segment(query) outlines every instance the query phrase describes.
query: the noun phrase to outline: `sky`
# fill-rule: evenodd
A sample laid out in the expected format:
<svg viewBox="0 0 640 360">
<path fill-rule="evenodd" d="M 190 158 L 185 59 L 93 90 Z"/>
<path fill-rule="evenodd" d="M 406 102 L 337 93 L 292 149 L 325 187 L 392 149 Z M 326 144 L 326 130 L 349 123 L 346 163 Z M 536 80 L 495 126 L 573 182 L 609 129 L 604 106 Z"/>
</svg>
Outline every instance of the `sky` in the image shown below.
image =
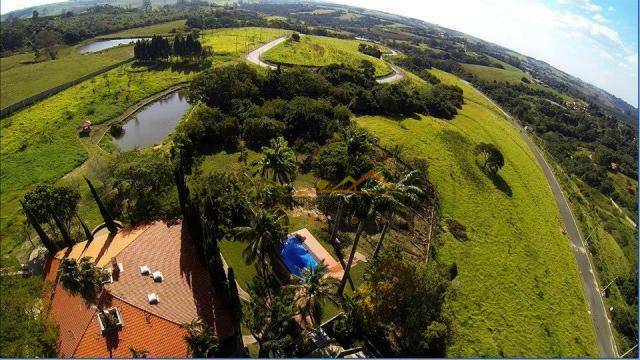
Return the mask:
<svg viewBox="0 0 640 360">
<path fill-rule="evenodd" d="M 638 107 L 638 0 L 415 0 L 328 0 L 334 2 L 378 10 L 419 19 L 472 35 L 544 61 L 564 71 L 601 88 L 623 99 L 633 105 Z M 35 5 L 56 2 L 60 0 L 0 0 L 1 13 Z"/>
<path fill-rule="evenodd" d="M 638 0 L 436 0 L 420 1 L 398 0 L 331 0 L 332 2 L 373 9 L 415 18 L 456 30 L 505 47 L 546 62 L 553 66 L 616 95 L 634 106 L 638 107 Z"/>
</svg>

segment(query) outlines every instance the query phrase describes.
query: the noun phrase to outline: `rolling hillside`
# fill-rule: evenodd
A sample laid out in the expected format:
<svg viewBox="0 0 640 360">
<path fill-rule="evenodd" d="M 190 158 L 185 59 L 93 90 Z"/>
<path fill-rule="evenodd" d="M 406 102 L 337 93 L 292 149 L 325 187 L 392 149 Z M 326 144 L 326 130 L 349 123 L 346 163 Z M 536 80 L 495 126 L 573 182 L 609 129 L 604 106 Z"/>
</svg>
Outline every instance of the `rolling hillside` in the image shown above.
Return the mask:
<svg viewBox="0 0 640 360">
<path fill-rule="evenodd" d="M 465 103 L 460 113 L 450 122 L 430 117 L 398 119 L 378 117 L 360 117 L 357 123 L 378 136 L 383 147 L 390 149 L 399 146 L 404 159 L 426 159 L 429 164 L 429 176 L 439 189 L 442 217 L 457 220 L 466 227 L 469 240 L 463 243 L 449 234 L 444 236 L 445 246 L 437 255 L 459 266 L 459 291 L 449 304 L 457 332 L 447 355 L 455 357 L 474 357 L 481 356 L 518 357 L 533 354 L 552 357 L 593 356 L 597 354 L 592 326 L 568 240 L 563 234 L 557 208 L 548 185 L 530 150 L 504 116 L 475 90 L 450 74 L 432 70 L 443 82 L 458 85 L 464 90 Z M 473 149 L 478 142 L 490 142 L 497 145 L 506 157 L 500 180 L 494 183 L 486 177 L 475 163 Z"/>
</svg>

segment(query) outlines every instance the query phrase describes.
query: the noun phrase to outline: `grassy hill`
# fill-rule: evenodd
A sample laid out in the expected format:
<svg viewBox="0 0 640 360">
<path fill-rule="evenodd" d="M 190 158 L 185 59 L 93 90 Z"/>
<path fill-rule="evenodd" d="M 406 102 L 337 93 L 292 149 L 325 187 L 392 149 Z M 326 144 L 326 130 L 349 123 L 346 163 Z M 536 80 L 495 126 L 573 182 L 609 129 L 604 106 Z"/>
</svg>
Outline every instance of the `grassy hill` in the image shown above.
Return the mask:
<svg viewBox="0 0 640 360">
<path fill-rule="evenodd" d="M 417 158 L 428 160 L 430 179 L 436 184 L 441 200 L 442 217 L 457 220 L 467 228 L 468 241 L 462 243 L 446 232 L 445 245 L 437 254 L 442 260 L 457 263 L 459 274 L 456 280 L 460 285 L 456 296 L 447 302 L 448 310 L 453 317 L 456 329 L 452 345 L 448 349 L 448 356 L 459 357 L 494 356 L 514 357 L 525 356 L 597 356 L 595 337 L 568 239 L 563 235 L 557 208 L 546 180 L 529 149 L 509 122 L 475 90 L 452 75 L 436 70 L 431 71 L 444 82 L 463 87 L 465 103 L 458 116 L 449 121 L 428 117 L 397 119 L 365 116 L 357 119 L 358 123 L 378 136 L 382 147 L 400 149 L 401 157 L 408 159 Z M 472 149 L 479 142 L 490 142 L 498 146 L 505 157 L 506 164 L 500 172 L 501 180 L 492 182 L 476 165 Z"/>
<path fill-rule="evenodd" d="M 48 89 L 78 78 L 92 72 L 132 57 L 133 51 L 131 46 L 122 46 L 97 53 L 81 54 L 76 51 L 79 46 L 61 48 L 57 60 L 48 60 L 40 62 L 33 62 L 33 53 L 20 54 L 2 58 L 0 69 L 0 107 L 5 107 Z"/>
<path fill-rule="evenodd" d="M 521 83 L 524 76 L 526 78 L 533 83 L 531 76 L 520 70 L 511 66 L 508 68 L 502 69 L 494 67 L 472 64 L 461 64 L 465 71 L 470 72 L 483 81 L 491 81 L 495 80 L 499 82 Z"/>
<path fill-rule="evenodd" d="M 383 60 L 366 55 L 358 51 L 358 45 L 363 41 L 348 40 L 326 37 L 305 35 L 301 37 L 299 42 L 288 40 L 280 44 L 263 55 L 263 60 L 273 63 L 291 65 L 314 66 L 326 66 L 335 63 L 342 63 L 354 67 L 358 67 L 361 61 L 366 59 L 372 62 L 376 70 L 375 75 L 380 76 L 387 75 L 393 71 Z M 383 51 L 387 51 L 387 48 L 381 47 Z"/>
</svg>

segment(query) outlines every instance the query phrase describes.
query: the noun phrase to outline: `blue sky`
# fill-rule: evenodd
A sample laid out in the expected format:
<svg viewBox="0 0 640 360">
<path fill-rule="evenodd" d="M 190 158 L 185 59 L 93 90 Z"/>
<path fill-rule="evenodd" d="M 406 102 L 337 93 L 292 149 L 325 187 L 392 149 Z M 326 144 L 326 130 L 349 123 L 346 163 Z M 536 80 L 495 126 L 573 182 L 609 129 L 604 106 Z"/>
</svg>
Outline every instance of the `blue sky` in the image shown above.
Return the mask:
<svg viewBox="0 0 640 360">
<path fill-rule="evenodd" d="M 623 99 L 637 107 L 638 101 L 638 0 L 423 0 L 331 0 L 330 1 L 379 10 L 420 19 L 460 31 L 503 46 L 544 61 L 564 71 L 601 88 Z M 42 3 L 60 2 L 57 0 L 1 0 L 1 13 Z"/>
</svg>

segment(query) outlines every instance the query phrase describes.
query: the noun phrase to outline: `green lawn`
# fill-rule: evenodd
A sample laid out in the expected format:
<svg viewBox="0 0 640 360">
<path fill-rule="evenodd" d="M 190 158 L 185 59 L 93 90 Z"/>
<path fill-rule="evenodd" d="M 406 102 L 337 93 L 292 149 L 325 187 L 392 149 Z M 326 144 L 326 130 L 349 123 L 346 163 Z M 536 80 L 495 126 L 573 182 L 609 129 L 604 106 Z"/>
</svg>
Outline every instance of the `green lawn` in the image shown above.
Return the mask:
<svg viewBox="0 0 640 360">
<path fill-rule="evenodd" d="M 162 23 L 141 27 L 133 28 L 118 32 L 98 37 L 99 38 L 113 38 L 136 37 L 140 37 L 158 35 L 166 35 L 172 33 L 173 30 L 180 30 L 186 28 L 186 20 L 182 19 L 173 21 Z"/>
<path fill-rule="evenodd" d="M 505 66 L 505 69 L 473 64 L 461 64 L 464 70 L 473 74 L 481 80 L 491 82 L 496 81 L 501 82 L 518 83 L 522 83 L 523 76 L 533 83 L 531 76 L 520 70 L 511 66 Z"/>
<path fill-rule="evenodd" d="M 22 228 L 23 219 L 17 200 L 27 191 L 36 184 L 56 181 L 85 161 L 94 149 L 86 138 L 79 138 L 77 128 L 84 118 L 88 118 L 95 124 L 99 124 L 116 116 L 140 100 L 167 88 L 176 83 L 189 79 L 191 75 L 171 70 L 153 70 L 125 65 L 77 85 L 18 112 L 2 120 L 2 132 L 0 136 L 0 155 L 3 159 L 0 163 L 0 196 L 3 209 L 0 224 L 0 234 L 2 234 L 2 256 L 15 255 L 15 251 L 23 239 Z"/>
<path fill-rule="evenodd" d="M 358 123 L 378 136 L 383 147 L 391 148 L 395 144 L 404 144 L 403 159 L 422 158 L 428 161 L 430 179 L 436 184 L 441 201 L 442 217 L 455 219 L 467 227 L 468 241 L 460 243 L 449 234 L 444 234 L 445 244 L 437 253 L 444 262 L 457 262 L 459 274 L 455 282 L 459 283 L 457 296 L 447 301 L 446 310 L 453 317 L 456 331 L 447 355 L 453 357 L 519 357 L 523 356 L 566 357 L 597 356 L 597 350 L 592 323 L 589 316 L 574 258 L 567 238 L 562 234 L 558 211 L 547 182 L 532 153 L 509 122 L 481 95 L 452 75 L 436 70 L 432 70 L 443 82 L 460 86 L 464 91 L 464 103 L 461 113 L 450 122 L 430 117 L 408 118 L 400 121 L 374 116 L 360 117 Z M 499 173 L 503 181 L 494 183 L 481 172 L 474 159 L 473 148 L 480 141 L 494 143 L 504 153 L 506 165 Z"/>
<path fill-rule="evenodd" d="M 86 54 L 78 54 L 77 46 L 61 48 L 59 58 L 55 60 L 50 60 L 34 63 L 32 53 L 20 54 L 2 58 L 0 62 L 0 107 L 4 107 L 51 88 L 75 79 L 97 70 L 132 57 L 132 46 L 122 46 L 98 53 Z"/>
<path fill-rule="evenodd" d="M 366 55 L 358 51 L 358 45 L 364 41 L 348 40 L 319 36 L 303 35 L 299 42 L 288 40 L 278 45 L 263 55 L 263 60 L 274 63 L 279 63 L 289 65 L 316 66 L 326 66 L 335 63 L 339 63 L 346 64 L 353 67 L 359 67 L 361 61 L 366 59 L 370 61 L 374 64 L 376 71 L 376 76 L 382 76 L 391 73 L 392 69 L 383 60 Z M 385 53 L 387 48 L 380 46 Z"/>
<path fill-rule="evenodd" d="M 208 46 L 212 48 L 214 55 L 223 59 L 233 59 L 245 54 L 264 43 L 284 35 L 291 34 L 289 30 L 267 28 L 251 27 L 243 28 L 228 28 L 207 30 L 202 33 L 201 40 L 203 46 Z"/>
<path fill-rule="evenodd" d="M 250 285 L 257 274 L 257 268 L 253 265 L 247 265 L 244 259 L 243 252 L 247 244 L 246 242 L 224 240 L 219 243 L 221 252 L 223 257 L 227 263 L 227 265 L 233 268 L 237 280 L 241 288 L 248 291 Z"/>
</svg>

